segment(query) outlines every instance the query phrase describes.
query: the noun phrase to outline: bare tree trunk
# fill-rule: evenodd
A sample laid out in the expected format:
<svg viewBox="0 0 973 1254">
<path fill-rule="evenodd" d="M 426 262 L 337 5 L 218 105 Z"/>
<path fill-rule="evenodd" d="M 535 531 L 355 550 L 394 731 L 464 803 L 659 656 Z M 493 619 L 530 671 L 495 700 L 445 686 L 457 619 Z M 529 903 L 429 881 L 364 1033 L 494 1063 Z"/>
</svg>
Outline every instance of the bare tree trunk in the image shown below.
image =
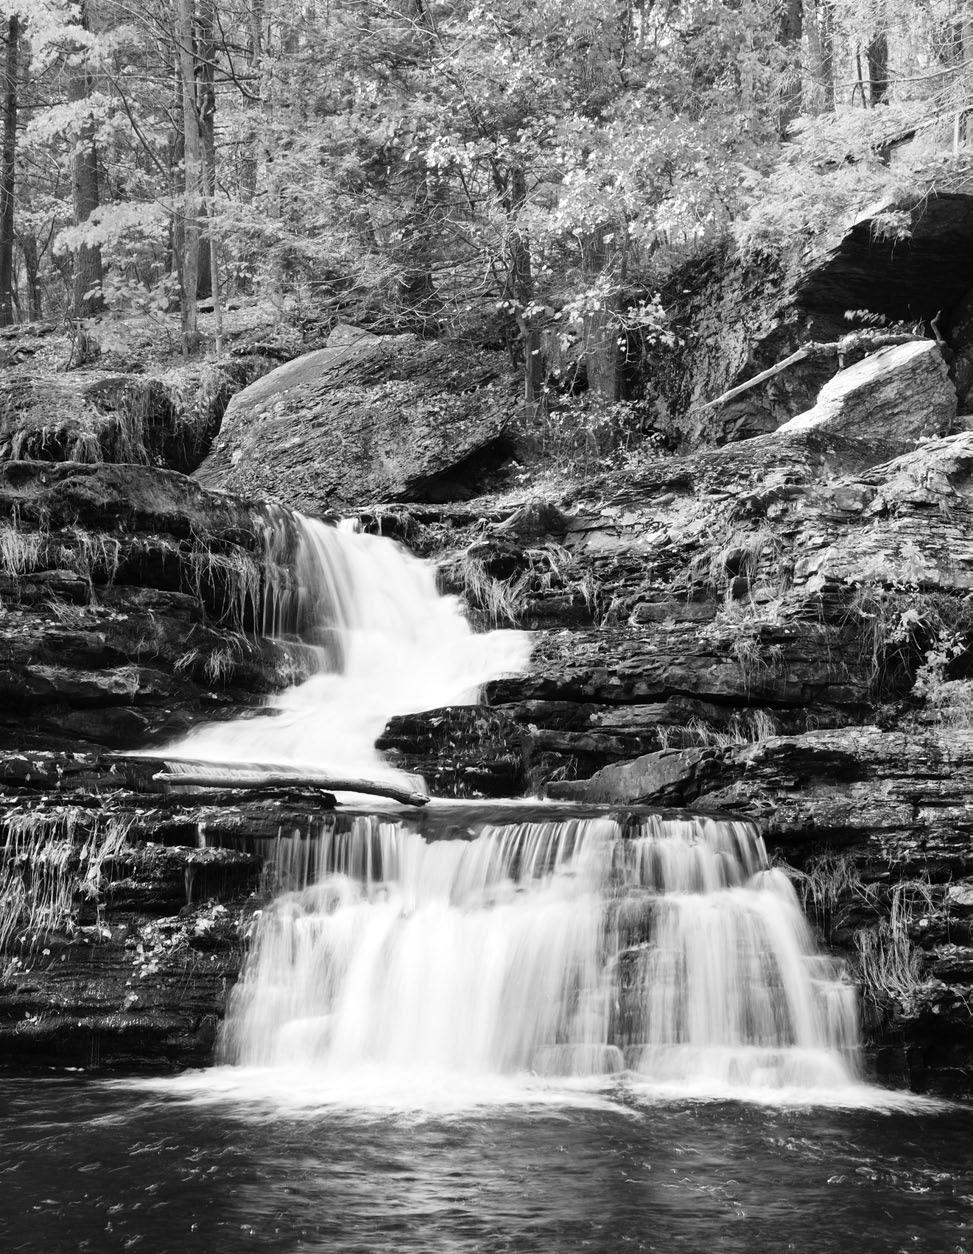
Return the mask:
<svg viewBox="0 0 973 1254">
<path fill-rule="evenodd" d="M 83 121 L 72 165 L 72 186 L 75 223 L 80 225 L 87 221 L 100 202 L 98 162 L 94 121 L 90 114 Z M 73 312 L 77 318 L 89 315 L 103 308 L 103 267 L 100 246 L 84 245 L 74 253 Z M 67 87 L 67 100 L 73 104 L 88 99 L 92 91 L 92 78 L 84 45 L 80 43 L 74 54 L 78 62 L 71 67 Z M 79 9 L 78 25 L 85 32 L 91 30 L 86 2 L 82 0 Z"/>
<path fill-rule="evenodd" d="M 887 34 L 883 31 L 879 31 L 873 37 L 867 46 L 866 55 L 868 71 L 870 104 L 874 106 L 887 102 L 889 87 L 888 67 L 889 55 Z"/>
<path fill-rule="evenodd" d="M 39 278 L 40 257 L 36 237 L 33 233 L 19 236 L 19 243 L 24 262 L 28 293 L 28 314 L 30 321 L 40 320 L 42 316 L 42 296 Z"/>
<path fill-rule="evenodd" d="M 785 51 L 792 60 L 792 64 L 787 67 L 781 97 L 778 127 L 782 136 L 788 127 L 800 114 L 803 92 L 801 64 L 801 48 L 803 33 L 803 0 L 783 0 L 779 22 L 779 39 Z"/>
<path fill-rule="evenodd" d="M 252 202 L 256 194 L 258 166 L 258 147 L 260 143 L 260 125 L 254 120 L 248 128 L 248 132 L 244 140 L 240 179 L 242 197 L 246 203 Z M 259 74 L 263 56 L 263 23 L 264 17 L 263 0 L 250 0 L 248 11 L 248 30 L 247 58 L 252 73 Z M 249 115 L 255 120 L 258 116 L 254 102 L 246 98 L 245 107 Z"/>
<path fill-rule="evenodd" d="M 525 403 L 529 410 L 539 402 L 544 377 L 544 366 L 539 326 L 532 308 L 534 301 L 534 287 L 529 239 L 517 224 L 516 219 L 526 202 L 527 196 L 526 174 L 521 166 L 513 166 L 508 173 L 504 195 L 504 206 L 512 228 L 508 239 L 507 288 L 506 298 L 514 310 L 516 321 L 521 333 L 524 356 Z"/>
<path fill-rule="evenodd" d="M 216 102 L 214 67 L 216 53 L 214 0 L 200 0 L 198 12 L 198 72 L 196 77 L 197 103 L 202 152 L 202 176 L 205 218 L 211 221 L 216 191 L 216 158 L 215 135 Z M 212 230 L 208 227 L 201 238 L 198 289 L 199 297 L 212 296 L 214 279 L 212 269 Z"/>
<path fill-rule="evenodd" d="M 174 126 L 168 133 L 167 150 L 169 175 L 169 196 L 173 211 L 170 217 L 169 243 L 169 274 L 177 276 L 180 292 L 182 289 L 182 268 L 184 249 L 184 234 L 181 214 L 175 208 L 183 201 L 185 184 L 183 174 L 184 142 L 181 128 Z M 173 88 L 172 117 L 180 117 L 182 108 L 181 85 L 178 50 L 177 48 L 173 69 Z"/>
<path fill-rule="evenodd" d="M 620 347 L 620 285 L 624 278 L 624 256 L 616 250 L 614 242 L 606 243 L 603 236 L 608 233 L 618 236 L 608 224 L 585 242 L 583 257 L 583 271 L 589 282 L 606 279 L 602 306 L 585 316 L 583 335 L 588 390 L 610 401 L 620 400 L 622 393 L 622 355 Z"/>
<path fill-rule="evenodd" d="M 18 78 L 18 58 L 20 31 L 19 18 L 15 15 L 8 18 L 5 45 L 2 92 L 3 100 L 3 136 L 0 157 L 0 326 L 10 326 L 14 321 L 13 260 L 14 234 L 14 208 Z"/>
<path fill-rule="evenodd" d="M 835 111 L 835 81 L 834 0 L 818 0 L 812 20 L 806 24 L 810 66 L 810 110 L 815 113 L 831 113 Z"/>
<path fill-rule="evenodd" d="M 402 219 L 398 225 L 402 242 L 393 252 L 400 266 L 399 295 L 404 307 L 421 318 L 429 328 L 436 328 L 443 303 L 437 292 L 434 277 L 434 264 L 437 241 L 442 238 L 442 212 L 440 179 L 423 162 L 412 159 L 404 164 L 402 175 L 404 189 Z M 411 44 L 417 61 L 429 64 L 435 44 L 435 33 L 424 0 L 400 0 L 401 10 L 412 29 Z"/>
<path fill-rule="evenodd" d="M 183 351 L 188 354 L 198 346 L 197 299 L 200 244 L 201 179 L 201 139 L 196 105 L 193 0 L 176 0 L 176 25 L 182 93 L 184 190 L 182 220 L 183 237 L 182 260 L 182 307 Z"/>
<path fill-rule="evenodd" d="M 969 15 L 959 24 L 957 41 L 958 47 L 959 63 L 962 68 L 958 77 L 957 88 L 958 101 L 954 127 L 954 156 L 959 157 L 960 149 L 973 141 L 973 70 L 973 15 Z"/>
</svg>

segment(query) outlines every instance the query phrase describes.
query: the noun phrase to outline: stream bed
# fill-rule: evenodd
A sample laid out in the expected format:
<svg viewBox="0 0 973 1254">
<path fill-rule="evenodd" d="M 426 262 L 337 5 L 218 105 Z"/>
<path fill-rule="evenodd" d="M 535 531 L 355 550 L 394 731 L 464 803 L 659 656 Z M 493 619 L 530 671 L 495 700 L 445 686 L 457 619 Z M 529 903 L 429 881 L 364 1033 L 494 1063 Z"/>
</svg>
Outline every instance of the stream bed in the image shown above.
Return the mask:
<svg viewBox="0 0 973 1254">
<path fill-rule="evenodd" d="M 6 1077 L 0 1083 L 0 1248 L 8 1254 L 138 1250 L 144 1254 L 309 1251 L 415 1254 L 516 1251 L 615 1253 L 621 1251 L 843 1254 L 949 1253 L 973 1250 L 973 1110 L 884 1095 L 872 1107 L 794 1106 L 660 1098 L 618 1082 L 607 1088 L 483 1091 L 411 1104 L 318 1094 L 292 1082 L 289 1100 L 248 1084 L 242 1073 L 219 1069 L 164 1082 L 97 1081 L 78 1077 Z"/>
</svg>

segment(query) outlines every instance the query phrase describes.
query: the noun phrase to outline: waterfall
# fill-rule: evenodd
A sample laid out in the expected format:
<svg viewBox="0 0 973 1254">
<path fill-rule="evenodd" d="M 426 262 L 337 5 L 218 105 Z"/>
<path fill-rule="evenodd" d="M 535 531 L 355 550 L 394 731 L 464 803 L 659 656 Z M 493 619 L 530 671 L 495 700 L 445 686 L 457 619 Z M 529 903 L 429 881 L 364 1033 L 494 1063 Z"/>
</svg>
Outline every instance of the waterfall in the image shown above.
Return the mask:
<svg viewBox="0 0 973 1254">
<path fill-rule="evenodd" d="M 750 823 L 643 815 L 474 824 L 469 839 L 426 839 L 420 821 L 332 815 L 315 838 L 294 834 L 259 843 L 272 868 L 278 895 L 259 918 L 248 964 L 232 998 L 220 1045 L 224 1062 L 310 1069 L 335 1077 L 353 1077 L 363 1069 L 454 1076 L 534 1075 L 587 1077 L 619 1074 L 677 1088 L 730 1090 L 841 1087 L 857 1076 L 858 1029 L 855 991 L 836 962 L 818 953 L 789 879 L 769 865 L 761 837 Z"/>
<path fill-rule="evenodd" d="M 513 631 L 472 632 L 456 597 L 439 594 L 433 564 L 416 558 L 390 539 L 360 533 L 349 523 L 332 526 L 296 513 L 268 512 L 262 616 L 265 634 L 291 640 L 311 673 L 308 678 L 269 700 L 262 714 L 198 728 L 169 749 L 201 760 L 234 763 L 276 763 L 308 767 L 335 774 L 373 777 L 395 775 L 373 748 L 390 716 L 476 701 L 479 688 L 490 679 L 523 670 L 529 654 L 526 634 Z"/>
</svg>

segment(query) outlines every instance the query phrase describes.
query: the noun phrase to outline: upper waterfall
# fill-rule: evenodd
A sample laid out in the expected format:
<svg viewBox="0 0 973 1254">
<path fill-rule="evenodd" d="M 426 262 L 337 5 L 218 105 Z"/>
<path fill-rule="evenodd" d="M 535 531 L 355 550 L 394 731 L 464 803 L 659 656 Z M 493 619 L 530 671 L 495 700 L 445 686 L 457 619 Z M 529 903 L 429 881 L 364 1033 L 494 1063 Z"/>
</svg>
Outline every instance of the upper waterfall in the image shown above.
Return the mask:
<svg viewBox="0 0 973 1254">
<path fill-rule="evenodd" d="M 481 686 L 491 679 L 523 670 L 530 652 L 526 634 L 514 631 L 473 632 L 456 597 L 439 593 L 434 567 L 387 538 L 362 533 L 346 522 L 334 527 L 304 515 L 270 513 L 266 546 L 267 585 L 263 594 L 262 616 L 265 634 L 296 639 L 311 675 L 268 701 L 265 713 L 197 728 L 172 748 L 206 762 L 294 764 L 336 774 L 374 777 L 394 774 L 373 747 L 390 716 L 474 702 Z M 289 527 L 297 532 L 290 554 L 283 538 Z"/>
</svg>

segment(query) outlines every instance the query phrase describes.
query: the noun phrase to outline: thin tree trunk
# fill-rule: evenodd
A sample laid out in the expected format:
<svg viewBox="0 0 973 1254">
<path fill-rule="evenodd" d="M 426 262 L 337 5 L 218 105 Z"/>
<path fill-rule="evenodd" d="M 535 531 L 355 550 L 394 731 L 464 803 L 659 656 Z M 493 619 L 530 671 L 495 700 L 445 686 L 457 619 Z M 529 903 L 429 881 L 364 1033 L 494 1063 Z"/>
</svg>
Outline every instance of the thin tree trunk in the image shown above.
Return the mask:
<svg viewBox="0 0 973 1254">
<path fill-rule="evenodd" d="M 807 23 L 808 46 L 810 67 L 810 106 L 813 113 L 833 113 L 835 109 L 835 84 L 834 5 L 833 0 L 818 0 L 813 19 Z"/>
<path fill-rule="evenodd" d="M 98 162 L 94 121 L 89 112 L 82 125 L 72 164 L 72 186 L 75 223 L 84 224 L 100 203 Z M 73 310 L 76 318 L 89 315 L 103 308 L 103 266 L 100 246 L 83 244 L 74 254 Z M 69 102 L 76 103 L 89 99 L 92 91 L 92 80 L 84 44 L 80 43 L 74 54 L 78 59 L 68 77 L 67 96 Z M 87 4 L 82 0 L 79 10 L 78 24 L 85 33 L 90 30 Z"/>
<path fill-rule="evenodd" d="M 184 233 L 181 213 L 177 208 L 183 202 L 185 185 L 183 174 L 184 144 L 181 128 L 173 127 L 168 134 L 169 195 L 172 208 L 169 233 L 169 273 L 176 276 L 180 292 L 182 288 L 182 269 L 184 250 Z M 173 117 L 181 116 L 182 103 L 181 92 L 181 76 L 177 49 L 173 69 L 173 92 L 172 113 Z"/>
<path fill-rule="evenodd" d="M 202 177 L 205 220 L 211 223 L 216 190 L 216 158 L 215 135 L 216 100 L 214 76 L 214 65 L 216 56 L 214 0 L 200 0 L 198 15 L 198 51 L 199 65 L 196 77 L 197 105 L 202 153 Z M 214 282 L 212 268 L 212 228 L 208 225 L 201 238 L 198 286 L 198 296 L 203 297 L 212 295 Z"/>
<path fill-rule="evenodd" d="M 252 202 L 256 194 L 259 152 L 261 143 L 261 128 L 257 120 L 258 114 L 254 102 L 247 98 L 243 104 L 251 119 L 243 144 L 243 154 L 240 178 L 242 199 L 248 203 Z M 248 11 L 248 23 L 249 27 L 247 53 L 249 66 L 255 77 L 259 74 L 263 56 L 263 0 L 250 0 Z M 256 88 L 255 94 L 261 94 Z"/>
<path fill-rule="evenodd" d="M 881 31 L 874 35 L 867 47 L 866 56 L 868 71 L 870 104 L 874 106 L 887 102 L 889 87 L 888 66 L 889 56 L 887 35 Z"/>
<path fill-rule="evenodd" d="M 781 97 L 779 119 L 779 131 L 782 136 L 789 126 L 800 114 L 803 91 L 801 64 L 801 48 L 803 32 L 803 0 L 783 0 L 779 22 L 779 37 L 784 50 L 792 59 L 792 64 L 787 66 Z"/>
<path fill-rule="evenodd" d="M 442 307 L 442 301 L 438 295 L 433 275 L 434 258 L 437 239 L 441 238 L 441 208 L 438 176 L 425 167 L 424 162 L 413 159 L 405 164 L 402 175 L 405 191 L 402 218 L 398 225 L 401 243 L 395 253 L 400 266 L 399 295 L 403 305 L 433 327 L 437 326 L 437 316 Z M 401 10 L 412 29 L 411 45 L 417 61 L 428 65 L 434 48 L 435 35 L 424 0 L 405 0 Z"/>
<path fill-rule="evenodd" d="M 182 92 L 184 166 L 182 290 L 183 351 L 188 354 L 198 346 L 197 300 L 200 244 L 201 181 L 201 141 L 195 94 L 195 76 L 193 0 L 176 0 L 176 34 L 179 47 L 179 61 Z"/>
<path fill-rule="evenodd" d="M 42 295 L 39 280 L 40 260 L 36 237 L 32 234 L 20 236 L 19 241 L 25 269 L 28 293 L 29 319 L 33 321 L 40 320 L 42 316 Z"/>
<path fill-rule="evenodd" d="M 604 242 L 603 236 L 610 228 L 606 226 L 587 242 L 584 252 L 583 272 L 589 282 L 596 282 L 600 278 L 608 278 L 602 307 L 586 315 L 584 322 L 584 347 L 587 379 L 589 391 L 611 402 L 620 399 L 622 392 L 622 354 L 620 350 L 619 283 L 623 266 L 618 265 L 618 255 L 610 244 Z"/>
<path fill-rule="evenodd" d="M 20 19 L 15 15 L 8 18 L 3 73 L 3 137 L 0 158 L 0 326 L 10 326 L 14 320 L 13 265 L 15 168 L 16 148 L 18 65 Z"/>
<path fill-rule="evenodd" d="M 957 88 L 958 104 L 955 127 L 955 156 L 960 156 L 960 148 L 969 144 L 973 138 L 973 61 L 973 14 L 964 18 L 959 29 L 959 53 L 962 70 L 958 78 Z"/>
<path fill-rule="evenodd" d="M 525 171 L 519 166 L 513 166 L 509 172 L 505 200 L 505 208 L 512 227 L 508 245 L 508 299 L 512 304 L 523 341 L 524 365 L 525 403 L 529 411 L 538 403 L 543 383 L 544 369 L 539 326 L 531 308 L 534 301 L 534 289 L 529 239 L 516 223 L 516 218 L 526 203 L 527 189 Z"/>
</svg>

